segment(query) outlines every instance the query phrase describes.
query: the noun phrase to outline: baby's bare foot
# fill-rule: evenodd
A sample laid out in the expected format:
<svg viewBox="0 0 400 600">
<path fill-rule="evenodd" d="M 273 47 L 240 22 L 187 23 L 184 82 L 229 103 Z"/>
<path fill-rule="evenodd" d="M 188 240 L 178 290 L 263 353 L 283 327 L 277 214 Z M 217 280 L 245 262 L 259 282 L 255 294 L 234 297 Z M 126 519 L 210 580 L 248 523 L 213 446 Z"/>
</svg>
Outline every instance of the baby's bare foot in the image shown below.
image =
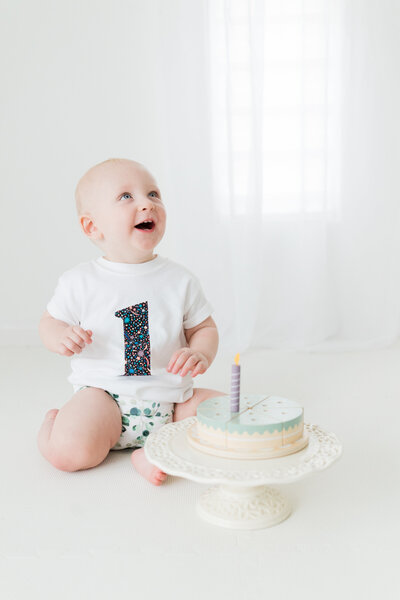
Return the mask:
<svg viewBox="0 0 400 600">
<path fill-rule="evenodd" d="M 45 417 L 45 421 L 50 420 L 54 420 L 57 415 L 59 411 L 59 409 L 51 409 L 46 413 Z"/>
<path fill-rule="evenodd" d="M 141 448 L 134 451 L 131 456 L 131 460 L 133 465 L 139 473 L 147 479 L 151 483 L 155 485 L 161 485 L 168 475 L 162 471 L 157 467 L 149 462 L 146 457 L 144 452 L 144 448 Z"/>
<path fill-rule="evenodd" d="M 55 419 L 60 409 L 52 409 L 47 412 L 45 416 L 42 424 L 38 433 L 38 438 L 37 438 L 39 449 L 43 455 L 47 458 L 48 454 L 49 441 L 54 424 Z"/>
</svg>

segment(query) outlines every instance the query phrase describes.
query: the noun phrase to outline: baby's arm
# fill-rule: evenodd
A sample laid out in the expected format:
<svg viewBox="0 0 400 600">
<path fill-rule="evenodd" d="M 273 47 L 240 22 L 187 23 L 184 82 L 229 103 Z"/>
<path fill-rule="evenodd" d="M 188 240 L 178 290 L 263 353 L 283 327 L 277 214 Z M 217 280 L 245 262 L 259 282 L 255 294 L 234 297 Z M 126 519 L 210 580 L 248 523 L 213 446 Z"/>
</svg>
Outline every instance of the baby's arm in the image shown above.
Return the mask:
<svg viewBox="0 0 400 600">
<path fill-rule="evenodd" d="M 56 353 L 66 356 L 71 356 L 75 353 L 80 353 L 84 348 L 86 343 L 91 343 L 92 332 L 89 330 L 85 330 L 79 326 L 75 325 L 71 326 L 64 322 L 53 318 L 46 310 L 39 323 L 39 334 L 42 341 L 46 348 Z"/>
<path fill-rule="evenodd" d="M 173 354 L 167 367 L 167 371 L 176 374 L 181 370 L 180 376 L 184 377 L 190 371 L 192 371 L 192 377 L 203 373 L 208 369 L 215 357 L 217 351 L 219 338 L 216 325 L 212 317 L 209 317 L 201 323 L 193 328 L 185 330 L 185 336 L 189 347 L 180 349 Z"/>
</svg>

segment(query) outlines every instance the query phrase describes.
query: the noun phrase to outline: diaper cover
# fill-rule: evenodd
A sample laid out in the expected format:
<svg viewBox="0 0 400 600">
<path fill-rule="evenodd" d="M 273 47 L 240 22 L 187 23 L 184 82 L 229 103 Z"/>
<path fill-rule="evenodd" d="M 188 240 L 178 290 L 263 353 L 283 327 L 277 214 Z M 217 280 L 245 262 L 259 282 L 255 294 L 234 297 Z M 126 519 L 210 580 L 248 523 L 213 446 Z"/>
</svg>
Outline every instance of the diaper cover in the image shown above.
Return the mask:
<svg viewBox="0 0 400 600">
<path fill-rule="evenodd" d="M 117 404 L 121 412 L 122 428 L 122 432 L 118 441 L 110 450 L 117 450 L 144 446 L 147 436 L 154 431 L 173 420 L 174 404 L 168 402 L 164 403 L 155 401 L 151 401 L 139 400 L 132 396 L 114 394 L 107 390 L 103 390 L 110 395 Z M 92 386 L 76 386 L 76 391 Z"/>
</svg>

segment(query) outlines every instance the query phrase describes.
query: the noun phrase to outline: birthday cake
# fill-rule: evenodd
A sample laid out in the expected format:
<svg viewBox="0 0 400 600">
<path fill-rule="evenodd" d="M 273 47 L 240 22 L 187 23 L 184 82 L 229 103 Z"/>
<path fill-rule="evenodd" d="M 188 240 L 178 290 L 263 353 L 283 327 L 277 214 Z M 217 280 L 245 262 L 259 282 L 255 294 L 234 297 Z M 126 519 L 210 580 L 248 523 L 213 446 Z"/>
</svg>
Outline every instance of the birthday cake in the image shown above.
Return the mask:
<svg viewBox="0 0 400 600">
<path fill-rule="evenodd" d="M 237 412 L 231 412 L 231 396 L 223 396 L 207 399 L 197 407 L 197 420 L 187 432 L 189 443 L 197 449 L 213 455 L 238 459 L 260 459 L 280 457 L 299 451 L 308 444 L 308 437 L 304 430 L 303 409 L 296 401 L 276 396 L 250 395 L 241 397 Z"/>
</svg>

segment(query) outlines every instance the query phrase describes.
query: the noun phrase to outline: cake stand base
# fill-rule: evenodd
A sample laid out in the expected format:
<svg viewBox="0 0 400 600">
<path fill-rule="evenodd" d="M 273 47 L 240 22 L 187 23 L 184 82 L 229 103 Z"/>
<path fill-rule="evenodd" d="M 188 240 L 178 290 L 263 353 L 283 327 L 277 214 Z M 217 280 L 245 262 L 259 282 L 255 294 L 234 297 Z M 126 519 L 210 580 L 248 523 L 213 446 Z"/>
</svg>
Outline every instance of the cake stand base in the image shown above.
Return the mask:
<svg viewBox="0 0 400 600">
<path fill-rule="evenodd" d="M 277 458 L 247 460 L 233 460 L 210 455 L 193 448 L 189 442 L 187 433 L 196 421 L 196 417 L 189 417 L 184 420 L 167 424 L 148 436 L 144 447 L 146 458 L 152 463 L 168 474 L 189 479 L 199 483 L 215 485 L 201 495 L 197 505 L 197 515 L 212 524 L 233 529 L 260 529 L 278 524 L 290 515 L 291 507 L 286 497 L 270 485 L 295 482 L 314 472 L 320 471 L 328 467 L 340 457 L 343 448 L 334 433 L 325 431 L 316 424 L 304 424 L 308 442 L 307 446 L 295 453 Z"/>
<path fill-rule="evenodd" d="M 291 507 L 286 497 L 277 490 L 269 486 L 264 485 L 258 486 L 244 486 L 220 485 L 208 489 L 200 498 L 197 504 L 197 512 L 200 517 L 214 525 L 230 528 L 246 530 L 265 528 L 275 525 L 286 519 L 291 514 Z"/>
</svg>

